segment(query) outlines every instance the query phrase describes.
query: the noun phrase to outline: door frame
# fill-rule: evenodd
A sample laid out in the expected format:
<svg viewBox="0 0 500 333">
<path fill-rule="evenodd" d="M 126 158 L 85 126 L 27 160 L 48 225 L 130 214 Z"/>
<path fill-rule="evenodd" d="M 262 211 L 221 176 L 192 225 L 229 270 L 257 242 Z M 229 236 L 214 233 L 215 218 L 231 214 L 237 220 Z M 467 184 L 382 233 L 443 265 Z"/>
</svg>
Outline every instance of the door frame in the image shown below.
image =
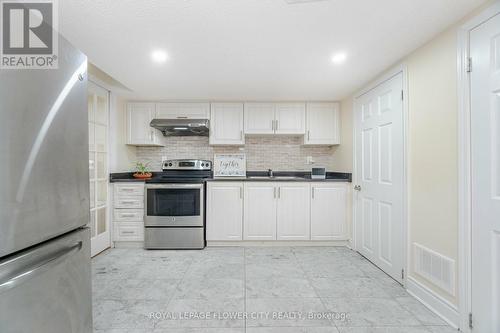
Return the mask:
<svg viewBox="0 0 500 333">
<path fill-rule="evenodd" d="M 459 326 L 462 332 L 471 332 L 469 325 L 469 315 L 472 310 L 472 244 L 471 240 L 472 234 L 472 199 L 471 172 L 472 168 L 471 153 L 471 133 L 470 76 L 468 71 L 470 51 L 469 47 L 470 33 L 473 29 L 495 16 L 500 14 L 500 1 L 497 1 L 469 20 L 459 28 L 457 43 L 457 77 L 458 115 L 458 190 L 459 194 L 458 229 L 458 244 L 459 308 L 460 321 Z"/>
<path fill-rule="evenodd" d="M 108 91 L 108 137 L 107 135 L 108 143 L 108 170 L 110 173 L 112 169 L 116 169 L 116 155 L 111 148 L 117 144 L 117 140 L 115 136 L 110 134 L 113 132 L 120 131 L 125 131 L 125 129 L 119 128 L 117 129 L 116 121 L 117 113 L 126 111 L 118 109 L 119 105 L 118 100 L 120 95 L 121 95 L 131 92 L 131 90 L 124 86 L 119 82 L 112 79 L 113 78 L 108 79 L 105 77 L 106 73 L 100 71 L 100 69 L 94 66 L 89 66 L 91 69 L 88 75 L 88 81 Z M 112 221 L 113 199 L 113 185 L 108 182 L 108 199 L 109 203 L 108 216 L 110 223 L 110 240 L 111 248 L 115 248 L 114 222 Z"/>
<path fill-rule="evenodd" d="M 357 172 L 356 147 L 356 135 L 357 129 L 356 121 L 357 99 L 385 82 L 402 73 L 403 85 L 402 83 L 403 95 L 402 109 L 403 115 L 403 205 L 402 209 L 403 213 L 403 243 L 403 267 L 404 271 L 403 286 L 406 287 L 410 260 L 409 241 L 410 237 L 408 207 L 408 154 L 409 150 L 407 137 L 408 135 L 409 110 L 408 85 L 408 72 L 406 63 L 403 63 L 390 69 L 367 85 L 356 93 L 353 98 L 352 120 L 353 124 L 353 184 L 358 183 L 359 177 Z M 355 191 L 352 191 L 352 221 L 353 225 L 352 232 L 352 244 L 356 252 L 359 248 L 359 241 L 356 236 L 358 226 L 356 213 L 357 208 Z"/>
<path fill-rule="evenodd" d="M 113 224 L 111 219 L 112 215 L 112 198 L 110 194 L 112 189 L 109 182 L 110 158 L 110 136 L 111 138 L 110 132 L 111 108 L 112 104 L 111 99 L 111 91 L 103 85 L 90 74 L 88 77 L 88 90 L 93 89 L 99 89 L 105 91 L 108 97 L 108 101 L 107 105 L 108 109 L 107 116 L 107 132 L 106 134 L 107 154 L 106 162 L 108 175 L 107 194 L 106 218 L 109 238 L 108 241 L 109 246 L 105 249 L 94 254 L 92 257 L 94 257 L 106 250 L 113 247 Z M 92 251 L 92 241 L 90 245 Z M 92 84 L 95 88 L 91 88 Z"/>
</svg>

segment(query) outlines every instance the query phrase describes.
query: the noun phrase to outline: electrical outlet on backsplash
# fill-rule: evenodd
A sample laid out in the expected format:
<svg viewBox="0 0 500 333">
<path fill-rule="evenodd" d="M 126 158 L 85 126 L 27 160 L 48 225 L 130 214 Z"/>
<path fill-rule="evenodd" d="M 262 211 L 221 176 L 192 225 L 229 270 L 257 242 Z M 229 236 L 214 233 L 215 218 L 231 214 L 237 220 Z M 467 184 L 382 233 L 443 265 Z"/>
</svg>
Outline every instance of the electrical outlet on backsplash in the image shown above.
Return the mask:
<svg viewBox="0 0 500 333">
<path fill-rule="evenodd" d="M 164 137 L 164 147 L 137 147 L 136 153 L 137 159 L 141 161 L 150 162 L 150 167 L 153 171 L 157 171 L 161 170 L 161 163 L 163 158 L 174 159 L 191 158 L 213 160 L 214 154 L 246 153 L 247 170 L 256 171 L 271 169 L 279 171 L 310 171 L 312 165 L 308 163 L 308 157 L 314 164 L 323 166 L 332 171 L 333 161 L 333 147 L 324 146 L 312 147 L 306 147 L 302 145 L 303 141 L 303 137 L 247 137 L 244 148 L 235 146 L 209 146 L 207 137 L 188 136 L 186 137 Z"/>
</svg>

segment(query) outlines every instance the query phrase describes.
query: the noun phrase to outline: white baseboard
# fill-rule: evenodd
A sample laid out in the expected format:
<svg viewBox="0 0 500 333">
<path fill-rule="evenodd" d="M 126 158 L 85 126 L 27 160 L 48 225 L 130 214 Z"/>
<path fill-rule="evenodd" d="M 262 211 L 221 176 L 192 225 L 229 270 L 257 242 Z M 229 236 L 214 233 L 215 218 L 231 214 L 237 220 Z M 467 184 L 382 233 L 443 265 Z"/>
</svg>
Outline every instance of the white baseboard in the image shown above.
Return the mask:
<svg viewBox="0 0 500 333">
<path fill-rule="evenodd" d="M 247 247 L 258 246 L 272 247 L 283 246 L 292 246 L 296 247 L 305 246 L 338 246 L 343 247 L 348 246 L 348 241 L 207 241 L 207 247 L 213 246 L 216 247 L 230 246 L 231 247 L 242 247 L 249 246 Z M 138 241 L 115 241 L 113 248 L 144 248 L 144 242 Z"/>
<path fill-rule="evenodd" d="M 220 247 L 227 246 L 238 247 L 242 247 L 249 246 L 247 247 L 258 246 L 274 247 L 285 246 L 292 246 L 296 247 L 305 246 L 339 246 L 344 247 L 348 245 L 348 241 L 344 240 L 338 241 L 207 241 L 207 247 L 213 246 Z"/>
<path fill-rule="evenodd" d="M 114 241 L 114 248 L 144 248 L 144 242 L 140 241 Z"/>
<path fill-rule="evenodd" d="M 407 281 L 407 289 L 408 293 L 412 295 L 433 312 L 454 328 L 459 329 L 460 317 L 459 312 L 457 306 L 451 303 L 447 300 L 440 296 L 430 289 L 413 278 L 408 276 Z"/>
</svg>

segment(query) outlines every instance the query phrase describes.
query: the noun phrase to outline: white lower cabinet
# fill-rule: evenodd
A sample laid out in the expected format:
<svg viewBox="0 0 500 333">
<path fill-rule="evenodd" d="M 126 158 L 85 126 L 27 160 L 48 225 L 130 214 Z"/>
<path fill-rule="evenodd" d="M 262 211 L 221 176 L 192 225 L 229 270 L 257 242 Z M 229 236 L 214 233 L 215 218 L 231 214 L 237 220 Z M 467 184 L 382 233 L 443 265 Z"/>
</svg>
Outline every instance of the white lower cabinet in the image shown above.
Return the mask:
<svg viewBox="0 0 500 333">
<path fill-rule="evenodd" d="M 262 182 L 216 181 L 207 183 L 207 241 L 310 241 L 320 241 L 347 240 L 347 202 L 348 187 L 347 183 L 320 182 Z"/>
<path fill-rule="evenodd" d="M 129 183 L 114 183 L 113 199 L 113 240 L 118 242 L 123 241 L 131 241 L 138 242 L 144 240 L 144 182 L 133 182 Z"/>
<path fill-rule="evenodd" d="M 310 240 L 310 187 L 308 183 L 278 183 L 277 217 L 277 240 Z"/>
<path fill-rule="evenodd" d="M 206 233 L 207 241 L 229 241 L 242 240 L 243 212 L 243 182 L 208 182 L 207 187 L 207 228 Z"/>
<path fill-rule="evenodd" d="M 275 183 L 259 182 L 254 183 L 250 182 L 244 183 L 244 205 L 243 236 L 244 240 L 276 240 L 276 218 L 277 196 L 277 188 Z"/>
<path fill-rule="evenodd" d="M 347 211 L 347 187 L 345 183 L 311 183 L 311 240 L 336 240 L 347 239 L 346 215 Z"/>
</svg>

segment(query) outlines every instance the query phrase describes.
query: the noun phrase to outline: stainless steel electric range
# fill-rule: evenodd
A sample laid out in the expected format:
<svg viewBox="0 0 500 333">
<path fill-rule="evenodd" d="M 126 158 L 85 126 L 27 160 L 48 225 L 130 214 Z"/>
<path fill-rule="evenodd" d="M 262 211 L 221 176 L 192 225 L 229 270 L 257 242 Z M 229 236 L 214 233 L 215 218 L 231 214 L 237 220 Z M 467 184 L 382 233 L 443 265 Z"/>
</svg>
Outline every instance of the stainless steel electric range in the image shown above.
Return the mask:
<svg viewBox="0 0 500 333">
<path fill-rule="evenodd" d="M 212 162 L 204 160 L 184 160 L 167 160 L 163 162 L 163 172 L 155 174 L 154 178 L 148 181 L 145 186 L 145 249 L 201 249 L 205 247 L 205 180 L 211 177 Z"/>
</svg>

